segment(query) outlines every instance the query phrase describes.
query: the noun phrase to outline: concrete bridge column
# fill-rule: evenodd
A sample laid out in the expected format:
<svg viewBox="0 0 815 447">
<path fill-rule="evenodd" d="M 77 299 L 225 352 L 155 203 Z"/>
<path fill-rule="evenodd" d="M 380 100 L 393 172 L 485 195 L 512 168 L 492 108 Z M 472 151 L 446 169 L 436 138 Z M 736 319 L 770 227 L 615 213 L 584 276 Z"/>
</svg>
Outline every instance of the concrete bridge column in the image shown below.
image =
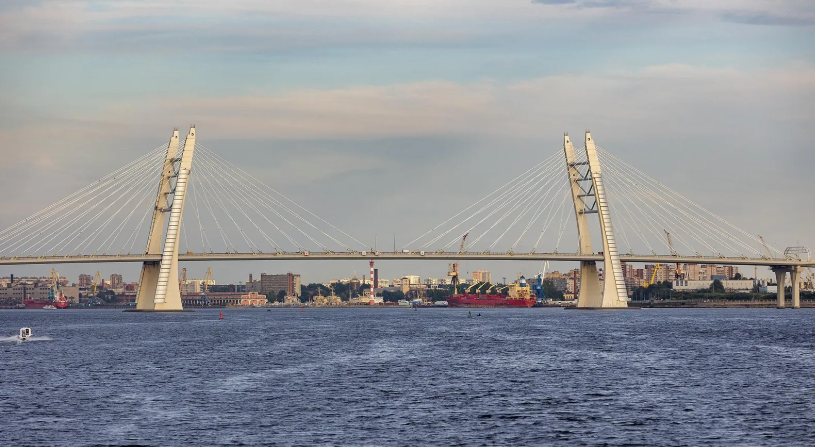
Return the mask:
<svg viewBox="0 0 815 447">
<path fill-rule="evenodd" d="M 785 282 L 787 270 L 784 268 L 774 268 L 777 280 L 777 308 L 781 309 L 785 308 Z"/>
<path fill-rule="evenodd" d="M 176 282 L 178 275 L 178 254 L 179 234 L 187 185 L 191 172 L 195 143 L 195 126 L 189 130 L 180 159 L 176 158 L 178 143 L 178 131 L 175 130 L 166 156 L 163 173 L 159 188 L 146 254 L 162 254 L 161 260 L 145 262 L 140 279 L 136 310 L 141 311 L 179 311 L 183 310 L 179 288 Z M 175 177 L 175 186 L 170 182 Z M 176 171 L 175 162 L 179 163 Z M 172 202 L 168 201 L 172 194 Z"/>
<path fill-rule="evenodd" d="M 578 232 L 579 254 L 587 255 L 594 254 L 587 216 L 588 211 L 582 197 L 594 197 L 594 190 L 582 191 L 581 182 L 589 179 L 582 174 L 579 165 L 576 161 L 575 151 L 568 134 L 564 134 L 564 151 L 567 167 L 567 171 L 572 193 Z M 596 308 L 602 307 L 602 291 L 600 287 L 597 265 L 596 261 L 580 261 L 580 285 L 574 285 L 578 288 L 577 307 Z M 585 161 L 582 165 L 588 165 Z"/>
<path fill-rule="evenodd" d="M 790 276 L 792 289 L 792 305 L 793 309 L 800 309 L 800 285 L 799 281 L 800 279 L 801 267 L 796 266 L 791 268 L 790 272 Z"/>
</svg>

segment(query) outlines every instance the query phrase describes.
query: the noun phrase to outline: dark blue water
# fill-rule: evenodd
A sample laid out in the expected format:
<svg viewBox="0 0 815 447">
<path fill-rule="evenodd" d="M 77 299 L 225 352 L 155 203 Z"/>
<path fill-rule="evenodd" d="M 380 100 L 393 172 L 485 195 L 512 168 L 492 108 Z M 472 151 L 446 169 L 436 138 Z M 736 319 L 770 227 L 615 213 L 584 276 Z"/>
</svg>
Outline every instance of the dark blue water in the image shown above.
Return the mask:
<svg viewBox="0 0 815 447">
<path fill-rule="evenodd" d="M 482 317 L 467 318 L 467 309 L 330 309 L 284 310 L 224 310 L 225 320 L 217 321 L 218 311 L 171 314 L 138 314 L 115 311 L 0 311 L 0 337 L 13 336 L 21 326 L 32 326 L 36 340 L 28 342 L 0 341 L 0 444 L 7 445 L 412 445 L 812 445 L 815 441 L 815 310 L 663 309 L 611 312 L 583 312 L 554 309 L 480 310 Z"/>
</svg>

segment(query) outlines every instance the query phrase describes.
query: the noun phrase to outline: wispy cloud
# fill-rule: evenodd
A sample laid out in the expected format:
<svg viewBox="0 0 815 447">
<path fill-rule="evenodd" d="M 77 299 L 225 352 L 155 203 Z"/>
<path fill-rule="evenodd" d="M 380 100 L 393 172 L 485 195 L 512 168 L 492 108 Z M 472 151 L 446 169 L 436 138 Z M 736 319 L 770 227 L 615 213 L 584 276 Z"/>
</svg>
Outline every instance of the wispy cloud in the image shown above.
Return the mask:
<svg viewBox="0 0 815 447">
<path fill-rule="evenodd" d="M 537 138 L 560 132 L 570 126 L 599 122 L 630 127 L 648 126 L 668 133 L 681 132 L 683 127 L 705 128 L 731 123 L 744 114 L 763 115 L 770 121 L 784 121 L 791 125 L 815 122 L 815 113 L 810 106 L 815 100 L 815 68 L 806 65 L 774 70 L 743 71 L 668 64 L 638 70 L 598 74 L 548 76 L 511 83 L 486 81 L 462 84 L 445 81 L 421 82 L 379 86 L 361 86 L 333 89 L 299 89 L 239 96 L 157 97 L 108 105 L 78 116 L 49 119 L 35 113 L 26 119 L 26 110 L 17 110 L 15 126 L 0 128 L 0 139 L 17 144 L 24 142 L 31 133 L 56 135 L 71 128 L 70 139 L 91 131 L 97 137 L 101 131 L 119 136 L 143 134 L 144 128 L 157 129 L 174 124 L 192 122 L 201 124 L 210 139 L 364 139 L 439 136 L 481 136 Z M 10 104 L 0 104 L 7 114 L 11 115 Z M 662 110 L 658 117 L 652 110 Z"/>
<path fill-rule="evenodd" d="M 603 9 L 631 14 L 648 13 L 668 13 L 715 17 L 724 21 L 748 24 L 806 26 L 815 24 L 815 3 L 807 0 L 719 0 L 715 1 L 695 0 L 531 0 L 535 4 L 557 7 L 568 7 L 576 10 L 593 9 Z"/>
<path fill-rule="evenodd" d="M 170 51 L 183 47 L 186 51 L 209 50 L 250 51 L 263 49 L 372 45 L 388 43 L 429 43 L 462 42 L 506 32 L 545 23 L 556 25 L 567 19 L 574 27 L 585 21 L 633 18 L 655 14 L 713 18 L 734 23 L 780 25 L 815 25 L 815 3 L 805 0 L 720 0 L 715 2 L 692 0 L 454 0 L 419 1 L 413 0 L 340 0 L 329 2 L 314 0 L 286 1 L 282 0 L 202 1 L 181 0 L 173 3 L 150 1 L 138 2 L 130 1 L 44 0 L 39 2 L 17 2 L 0 9 L 0 51 Z"/>
</svg>

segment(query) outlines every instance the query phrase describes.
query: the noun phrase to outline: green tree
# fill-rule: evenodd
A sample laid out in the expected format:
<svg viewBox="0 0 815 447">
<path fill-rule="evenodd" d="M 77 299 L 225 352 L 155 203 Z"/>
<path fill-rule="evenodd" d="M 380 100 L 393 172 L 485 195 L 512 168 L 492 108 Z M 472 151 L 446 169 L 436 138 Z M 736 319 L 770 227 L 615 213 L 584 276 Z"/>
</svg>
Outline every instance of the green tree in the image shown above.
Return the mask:
<svg viewBox="0 0 815 447">
<path fill-rule="evenodd" d="M 402 291 L 393 291 L 383 290 L 382 295 L 384 302 L 397 302 L 406 298 Z"/>
<path fill-rule="evenodd" d="M 277 301 L 279 302 L 283 302 L 286 296 L 286 291 L 282 290 L 281 290 L 277 293 Z"/>
<path fill-rule="evenodd" d="M 711 289 L 710 288 L 711 293 L 725 293 L 725 289 L 721 281 L 717 279 L 712 282 Z"/>
<path fill-rule="evenodd" d="M 112 290 L 104 290 L 97 293 L 96 297 L 100 301 L 107 304 L 113 304 L 117 303 L 115 292 Z"/>
<path fill-rule="evenodd" d="M 742 273 L 736 273 L 733 278 L 735 280 L 740 280 L 744 277 L 740 274 Z"/>
<path fill-rule="evenodd" d="M 555 288 L 554 283 L 550 280 L 543 280 L 542 284 L 543 292 L 546 298 L 552 300 L 557 300 L 562 301 L 564 297 L 563 292 Z"/>
</svg>

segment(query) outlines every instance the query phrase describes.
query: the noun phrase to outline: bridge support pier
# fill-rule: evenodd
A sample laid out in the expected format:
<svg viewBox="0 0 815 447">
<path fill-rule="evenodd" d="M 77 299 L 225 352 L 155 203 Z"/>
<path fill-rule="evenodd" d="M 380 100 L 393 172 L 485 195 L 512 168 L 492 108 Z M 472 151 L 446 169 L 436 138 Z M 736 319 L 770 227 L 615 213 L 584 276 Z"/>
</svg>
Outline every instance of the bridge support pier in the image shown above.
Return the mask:
<svg viewBox="0 0 815 447">
<path fill-rule="evenodd" d="M 564 151 L 577 221 L 580 254 L 592 254 L 593 250 L 586 214 L 599 214 L 600 230 L 603 246 L 605 277 L 603 288 L 600 288 L 599 277 L 596 263 L 592 261 L 582 261 L 577 308 L 602 309 L 627 308 L 628 296 L 612 226 L 610 212 L 602 176 L 600 164 L 595 145 L 590 133 L 586 131 L 585 138 L 586 162 L 577 162 L 573 145 L 569 138 L 568 134 L 564 134 Z M 584 174 L 578 167 L 588 166 Z M 593 202 L 586 199 L 593 198 Z M 584 184 L 589 185 L 587 190 Z"/>
<path fill-rule="evenodd" d="M 790 270 L 790 276 L 792 292 L 792 305 L 793 309 L 800 309 L 800 279 L 801 267 L 793 266 Z"/>
<path fill-rule="evenodd" d="M 179 287 L 177 287 L 178 269 L 178 243 L 184 202 L 191 170 L 195 143 L 195 129 L 193 125 L 187 136 L 181 156 L 176 158 L 179 142 L 177 129 L 175 130 L 168 146 L 159 186 L 146 254 L 162 256 L 160 261 L 145 262 L 142 268 L 136 305 L 136 311 L 183 311 Z M 171 183 L 175 178 L 175 185 Z"/>
<path fill-rule="evenodd" d="M 799 266 L 793 265 L 795 266 L 780 266 L 771 268 L 776 275 L 777 291 L 777 308 L 781 309 L 785 308 L 785 290 L 786 274 L 790 273 L 791 289 L 791 303 L 793 309 L 800 309 L 800 277 L 802 268 Z"/>
<path fill-rule="evenodd" d="M 785 308 L 785 289 L 786 269 L 774 269 L 776 275 L 777 291 L 777 308 L 781 309 Z"/>
</svg>

